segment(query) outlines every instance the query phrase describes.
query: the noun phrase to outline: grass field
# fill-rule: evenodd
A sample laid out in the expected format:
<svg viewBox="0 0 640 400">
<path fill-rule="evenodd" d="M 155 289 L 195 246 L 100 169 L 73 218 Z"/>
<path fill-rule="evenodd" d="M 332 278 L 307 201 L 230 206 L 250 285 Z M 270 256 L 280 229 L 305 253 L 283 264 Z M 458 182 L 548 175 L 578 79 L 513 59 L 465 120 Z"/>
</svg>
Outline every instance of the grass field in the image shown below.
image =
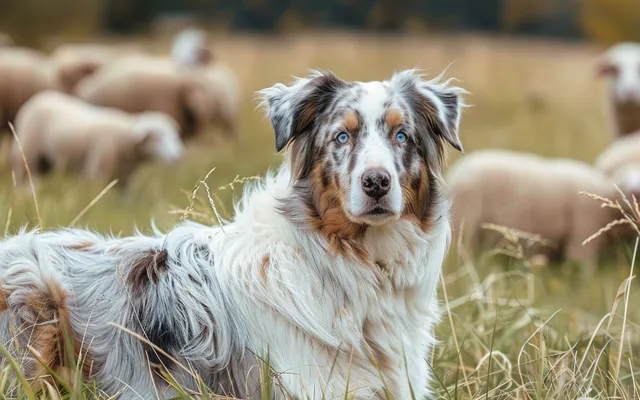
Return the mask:
<svg viewBox="0 0 640 400">
<path fill-rule="evenodd" d="M 123 203 L 115 190 L 109 191 L 78 220 L 77 226 L 130 234 L 136 226 L 148 231 L 152 216 L 161 228 L 169 227 L 181 218 L 174 211 L 188 208 L 194 184 L 214 168 L 207 181 L 220 212 L 228 218 L 233 198 L 241 195 L 240 184 L 226 185 L 235 178 L 258 175 L 279 162 L 270 125 L 256 108 L 253 94 L 256 90 L 306 74 L 309 68 L 329 69 L 347 80 L 385 79 L 395 70 L 419 66 L 434 76 L 448 66 L 448 75 L 460 79 L 460 84 L 471 92 L 460 135 L 467 152 L 486 147 L 501 147 L 592 162 L 609 141 L 603 85 L 595 79 L 592 64 L 600 49 L 580 44 L 530 42 L 467 36 L 377 37 L 335 33 L 272 38 L 251 37 L 219 37 L 215 45 L 220 58 L 236 70 L 242 85 L 244 103 L 238 143 L 227 143 L 215 137 L 215 132 L 189 145 L 188 158 L 178 169 L 148 165 L 136 175 L 134 201 Z M 640 386 L 635 382 L 640 372 L 640 312 L 637 282 L 629 281 L 631 263 L 629 258 L 609 264 L 588 280 L 576 282 L 569 268 L 534 267 L 516 257 L 505 263 L 489 256 L 478 260 L 467 260 L 464 251 L 452 250 L 447 263 L 441 291 L 443 320 L 436 333 L 441 342 L 434 352 L 431 364 L 437 375 L 437 394 L 445 399 L 472 398 L 564 399 L 587 398 L 640 398 Z M 36 196 L 43 227 L 68 226 L 102 190 L 103 186 L 56 176 L 44 181 Z M 10 170 L 0 172 L 0 224 L 9 232 L 26 223 L 35 228 L 39 223 L 31 193 L 14 192 Z M 214 222 L 204 190 L 196 196 L 196 210 L 204 212 L 203 220 Z M 0 379 L 0 392 L 15 384 L 11 379 Z"/>
</svg>

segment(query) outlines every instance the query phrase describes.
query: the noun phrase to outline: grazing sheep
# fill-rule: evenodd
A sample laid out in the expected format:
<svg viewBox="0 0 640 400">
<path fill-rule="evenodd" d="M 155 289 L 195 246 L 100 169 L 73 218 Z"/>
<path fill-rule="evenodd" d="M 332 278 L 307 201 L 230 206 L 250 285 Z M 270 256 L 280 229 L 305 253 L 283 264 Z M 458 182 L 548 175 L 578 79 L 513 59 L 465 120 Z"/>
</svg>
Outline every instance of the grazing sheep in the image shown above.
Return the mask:
<svg viewBox="0 0 640 400">
<path fill-rule="evenodd" d="M 613 121 L 614 138 L 640 130 L 640 43 L 632 43 L 628 42 L 616 45 L 607 51 L 601 58 L 597 66 L 598 75 L 608 78 L 610 96 L 609 106 Z"/>
<path fill-rule="evenodd" d="M 197 29 L 184 29 L 174 39 L 172 46 L 171 56 L 176 65 L 183 67 L 203 66 L 213 62 L 213 54 L 209 47 L 210 46 L 208 34 L 205 31 Z"/>
<path fill-rule="evenodd" d="M 97 107 L 61 92 L 47 91 L 35 96 L 25 104 L 18 114 L 16 121 L 16 129 L 22 152 L 16 143 L 12 150 L 12 163 L 18 183 L 23 183 L 25 179 L 25 170 L 23 156 L 30 168 L 32 177 L 37 178 L 53 167 L 79 171 L 84 176 L 90 179 L 108 181 L 117 177 L 126 189 L 131 174 L 140 163 L 148 159 L 158 159 L 167 163 L 176 163 L 183 155 L 183 145 L 179 135 L 177 123 L 170 116 L 157 112 L 150 112 L 134 115 L 119 110 Z"/>
<path fill-rule="evenodd" d="M 462 244 L 473 251 L 486 244 L 484 239 L 490 238 L 489 232 L 481 227 L 485 222 L 539 235 L 557 245 L 567 259 L 587 262 L 591 266 L 595 265 L 598 253 L 608 241 L 601 237 L 583 246 L 583 241 L 617 217 L 612 209 L 602 208 L 598 202 L 580 195 L 581 191 L 592 193 L 611 198 L 616 194 L 612 184 L 601 172 L 584 163 L 566 159 L 549 159 L 534 155 L 503 150 L 483 150 L 463 157 L 451 169 L 447 178 L 453 200 L 453 214 L 454 230 L 462 230 Z"/>
<path fill-rule="evenodd" d="M 113 46 L 97 44 L 68 44 L 58 47 L 51 55 L 51 59 L 56 67 L 59 78 L 64 90 L 68 93 L 72 92 L 74 88 L 80 80 L 94 73 L 99 69 L 110 62 L 121 57 L 138 53 L 139 51 L 134 48 L 118 48 Z"/>
<path fill-rule="evenodd" d="M 7 122 L 13 122 L 21 106 L 33 95 L 43 90 L 60 88 L 54 69 L 44 54 L 30 49 L 9 47 L 0 49 L 0 130 L 7 128 Z"/>
<path fill-rule="evenodd" d="M 77 96 L 91 103 L 101 106 L 118 108 L 130 112 L 157 111 L 165 112 L 177 120 L 185 137 L 194 135 L 200 129 L 212 123 L 220 124 L 228 136 L 234 136 L 235 130 L 238 104 L 235 83 L 222 67 L 208 68 L 193 68 L 183 69 L 176 66 L 169 59 L 148 57 L 127 58 L 117 61 L 101 69 L 95 74 L 82 80 L 75 90 Z"/>
<path fill-rule="evenodd" d="M 635 132 L 619 139 L 615 141 L 606 149 L 601 153 L 595 163 L 596 167 L 615 182 L 621 189 L 627 197 L 635 196 L 640 201 L 640 132 Z"/>
</svg>

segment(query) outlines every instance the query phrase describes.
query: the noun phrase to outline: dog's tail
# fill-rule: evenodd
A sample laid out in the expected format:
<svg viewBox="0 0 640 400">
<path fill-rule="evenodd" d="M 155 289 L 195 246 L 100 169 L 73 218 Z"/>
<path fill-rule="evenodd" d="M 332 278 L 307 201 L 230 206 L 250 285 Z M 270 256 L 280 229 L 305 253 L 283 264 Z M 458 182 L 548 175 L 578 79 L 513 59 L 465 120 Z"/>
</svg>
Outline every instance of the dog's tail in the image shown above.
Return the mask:
<svg viewBox="0 0 640 400">
<path fill-rule="evenodd" d="M 70 315 L 67 303 L 69 293 L 64 286 L 63 276 L 55 267 L 55 255 L 50 247 L 40 241 L 38 232 L 27 232 L 23 230 L 15 236 L 6 239 L 0 243 L 0 312 L 2 312 L 2 324 L 0 324 L 0 335 L 5 343 L 11 343 L 10 352 L 19 358 L 26 378 L 32 380 L 34 389 L 41 388 L 45 380 L 51 381 L 51 371 L 63 375 L 67 374 L 66 363 L 71 335 Z"/>
</svg>

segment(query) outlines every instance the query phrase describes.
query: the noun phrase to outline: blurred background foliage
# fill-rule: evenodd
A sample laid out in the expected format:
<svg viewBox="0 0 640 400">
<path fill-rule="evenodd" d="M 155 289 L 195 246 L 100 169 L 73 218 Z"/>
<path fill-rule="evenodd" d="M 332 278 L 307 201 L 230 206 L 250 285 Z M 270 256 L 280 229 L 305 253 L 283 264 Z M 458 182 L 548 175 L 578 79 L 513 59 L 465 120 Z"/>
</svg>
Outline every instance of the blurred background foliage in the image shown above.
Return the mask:
<svg viewBox="0 0 640 400">
<path fill-rule="evenodd" d="M 24 44 L 37 45 L 51 36 L 69 38 L 95 35 L 145 33 L 178 18 L 197 20 L 211 28 L 222 31 L 241 31 L 282 32 L 327 28 L 410 32 L 435 30 L 492 32 L 512 35 L 547 36 L 574 39 L 590 39 L 602 44 L 609 44 L 623 40 L 640 40 L 640 0 L 48 0 L 47 0 L 2 0 L 0 7 L 0 29 L 10 34 Z"/>
</svg>

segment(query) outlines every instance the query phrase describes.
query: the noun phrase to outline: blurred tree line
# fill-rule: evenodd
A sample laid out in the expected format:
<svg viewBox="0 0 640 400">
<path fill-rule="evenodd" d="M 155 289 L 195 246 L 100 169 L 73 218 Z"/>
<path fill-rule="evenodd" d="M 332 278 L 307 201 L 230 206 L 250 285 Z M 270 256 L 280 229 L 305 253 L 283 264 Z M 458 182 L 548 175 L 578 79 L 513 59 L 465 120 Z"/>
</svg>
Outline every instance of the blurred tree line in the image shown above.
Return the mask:
<svg viewBox="0 0 640 400">
<path fill-rule="evenodd" d="M 607 44 L 622 40 L 640 40 L 640 0 L 0 0 L 0 31 L 6 31 L 21 41 L 33 42 L 50 35 L 83 36 L 108 32 L 125 34 L 143 31 L 149 28 L 156 19 L 177 15 L 188 16 L 217 28 L 240 31 L 258 31 L 277 32 L 313 28 L 342 28 L 378 31 L 448 30 L 453 31 L 473 30 L 514 34 L 576 38 L 587 37 Z"/>
</svg>

